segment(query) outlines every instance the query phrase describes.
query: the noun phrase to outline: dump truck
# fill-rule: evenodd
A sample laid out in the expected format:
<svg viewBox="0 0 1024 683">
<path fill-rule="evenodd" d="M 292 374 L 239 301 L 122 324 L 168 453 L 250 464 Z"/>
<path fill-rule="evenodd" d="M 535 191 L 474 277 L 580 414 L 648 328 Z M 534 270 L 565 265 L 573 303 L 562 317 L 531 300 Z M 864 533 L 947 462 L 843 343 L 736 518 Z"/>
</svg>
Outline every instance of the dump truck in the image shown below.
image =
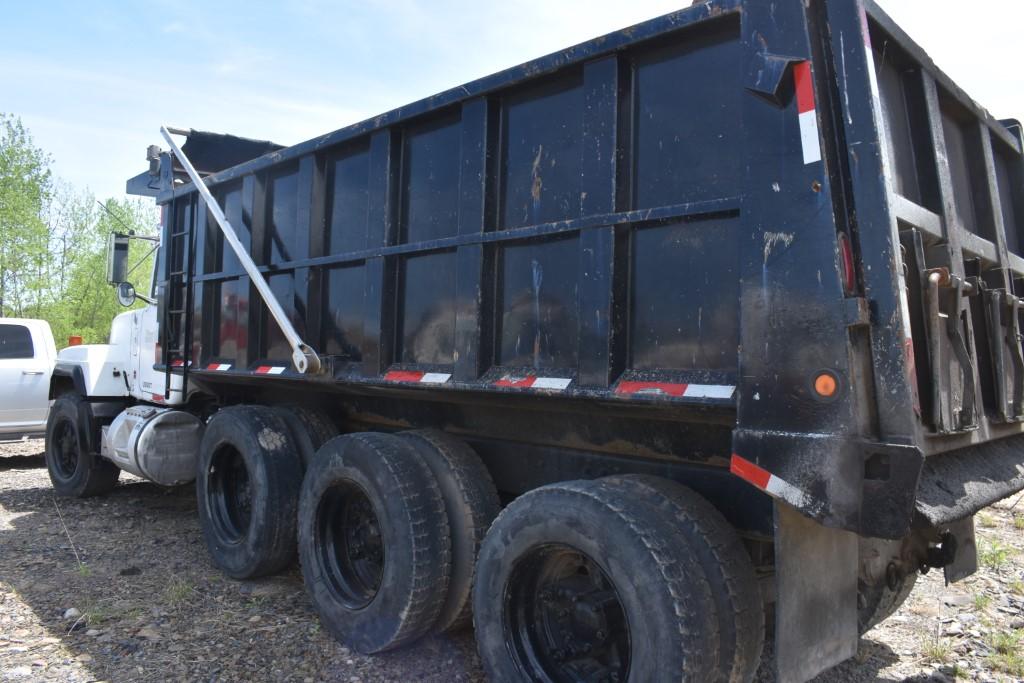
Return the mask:
<svg viewBox="0 0 1024 683">
<path fill-rule="evenodd" d="M 169 127 L 147 154 L 150 168 L 128 182 L 129 192 L 154 197 L 163 217 L 152 292 L 141 296 L 126 280 L 129 234 L 111 237 L 109 278 L 125 304 L 143 296 L 151 304 L 115 319 L 110 343 L 63 353 L 53 374 L 46 458 L 57 494 L 86 497 L 110 491 L 122 469 L 168 487 L 194 481 L 202 530 L 212 563 L 237 580 L 272 574 L 299 560 L 309 597 L 327 631 L 362 653 L 380 652 L 473 624 L 483 666 L 494 681 L 750 681 L 763 660 L 784 681 L 803 681 L 855 654 L 859 635 L 892 613 L 930 568 L 957 582 L 977 569 L 973 514 L 1024 487 L 1024 367 L 1019 289 L 1024 292 L 1024 197 L 1021 124 L 991 117 L 870 0 L 710 0 L 507 70 L 293 146 Z"/>
</svg>

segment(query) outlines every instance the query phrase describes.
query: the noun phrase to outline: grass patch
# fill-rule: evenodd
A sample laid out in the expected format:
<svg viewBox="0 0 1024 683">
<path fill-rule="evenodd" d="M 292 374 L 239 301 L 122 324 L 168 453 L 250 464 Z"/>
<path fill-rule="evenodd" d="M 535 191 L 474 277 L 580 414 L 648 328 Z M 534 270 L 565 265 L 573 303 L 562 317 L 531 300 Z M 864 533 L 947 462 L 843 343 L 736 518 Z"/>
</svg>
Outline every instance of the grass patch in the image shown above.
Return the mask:
<svg viewBox="0 0 1024 683">
<path fill-rule="evenodd" d="M 991 513 L 985 512 L 978 512 L 975 519 L 978 525 L 984 528 L 993 528 L 997 526 L 997 522 Z"/>
<path fill-rule="evenodd" d="M 988 608 L 992 600 L 991 596 L 983 593 L 974 594 L 974 606 L 977 611 L 983 611 Z"/>
<path fill-rule="evenodd" d="M 91 576 L 92 572 L 88 565 L 84 563 L 79 563 L 77 567 L 76 572 L 79 576 L 83 578 L 87 578 Z"/>
<path fill-rule="evenodd" d="M 991 634 L 989 638 L 989 644 L 994 651 L 989 658 L 990 665 L 995 669 L 1015 677 L 1024 677 L 1024 633 L 1013 631 L 1004 631 Z"/>
<path fill-rule="evenodd" d="M 260 608 L 267 603 L 267 596 L 250 596 L 246 602 L 248 609 L 256 609 Z"/>
<path fill-rule="evenodd" d="M 186 602 L 192 595 L 195 591 L 194 585 L 186 579 L 181 577 L 172 577 L 169 582 L 164 591 L 164 599 L 167 604 L 171 606 L 177 606 Z"/>
<path fill-rule="evenodd" d="M 953 648 L 951 642 L 947 639 L 943 638 L 937 633 L 923 645 L 923 653 L 926 659 L 933 662 L 944 663 L 948 662 L 952 658 L 953 652 Z"/>
<path fill-rule="evenodd" d="M 115 615 L 113 611 L 107 606 L 100 603 L 91 603 L 85 608 L 84 613 L 87 623 L 91 626 L 99 625 L 113 619 Z"/>
<path fill-rule="evenodd" d="M 1024 515 L 1015 515 L 1013 518 L 1013 525 L 1016 530 L 1024 530 Z"/>
<path fill-rule="evenodd" d="M 979 562 L 981 565 L 993 570 L 999 570 L 1005 567 L 1011 558 L 1011 549 L 995 540 L 995 542 L 981 544 L 978 555 Z"/>
<path fill-rule="evenodd" d="M 1018 579 L 1009 582 L 1009 587 L 1010 591 L 1019 596 L 1024 596 L 1024 580 Z"/>
</svg>

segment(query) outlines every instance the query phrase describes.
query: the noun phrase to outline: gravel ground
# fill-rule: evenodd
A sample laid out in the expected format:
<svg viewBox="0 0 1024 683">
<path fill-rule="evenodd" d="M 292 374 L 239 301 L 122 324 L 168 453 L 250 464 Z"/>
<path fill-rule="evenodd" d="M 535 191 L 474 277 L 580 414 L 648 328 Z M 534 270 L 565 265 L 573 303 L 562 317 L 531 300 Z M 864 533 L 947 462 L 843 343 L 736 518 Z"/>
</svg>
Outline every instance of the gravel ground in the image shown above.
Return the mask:
<svg viewBox="0 0 1024 683">
<path fill-rule="evenodd" d="M 210 564 L 200 535 L 193 492 L 189 486 L 169 491 L 125 475 L 112 495 L 83 501 L 54 499 L 41 457 L 42 441 L 0 444 L 0 680 L 121 681 L 484 681 L 471 633 L 428 639 L 399 652 L 368 657 L 352 652 L 324 634 L 307 600 L 297 569 L 269 579 L 241 582 L 225 578 Z M 978 515 L 978 530 L 984 566 L 973 578 L 946 588 L 938 571 L 922 577 L 906 606 L 863 638 L 858 656 L 819 677 L 818 682 L 863 681 L 1024 681 L 1024 501 L 1014 511 L 1012 498 Z"/>
</svg>

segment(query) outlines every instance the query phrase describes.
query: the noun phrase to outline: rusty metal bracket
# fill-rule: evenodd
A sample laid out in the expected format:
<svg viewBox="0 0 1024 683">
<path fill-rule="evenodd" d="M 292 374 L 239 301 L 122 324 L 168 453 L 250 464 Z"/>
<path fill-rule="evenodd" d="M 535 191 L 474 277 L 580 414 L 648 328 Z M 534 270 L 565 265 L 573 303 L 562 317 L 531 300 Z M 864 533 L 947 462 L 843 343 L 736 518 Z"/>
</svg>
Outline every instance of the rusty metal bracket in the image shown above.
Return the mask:
<svg viewBox="0 0 1024 683">
<path fill-rule="evenodd" d="M 932 420 L 937 432 L 944 433 L 969 430 L 977 427 L 977 400 L 974 379 L 974 366 L 964 338 L 962 323 L 964 310 L 963 297 L 976 295 L 980 290 L 975 283 L 956 276 L 943 266 L 923 270 L 923 291 L 927 308 L 928 345 L 933 375 L 932 388 Z M 959 412 L 953 409 L 952 423 L 947 423 L 943 405 L 953 403 L 938 375 L 941 367 L 942 339 L 947 339 L 961 371 L 961 389 L 962 393 Z"/>
</svg>

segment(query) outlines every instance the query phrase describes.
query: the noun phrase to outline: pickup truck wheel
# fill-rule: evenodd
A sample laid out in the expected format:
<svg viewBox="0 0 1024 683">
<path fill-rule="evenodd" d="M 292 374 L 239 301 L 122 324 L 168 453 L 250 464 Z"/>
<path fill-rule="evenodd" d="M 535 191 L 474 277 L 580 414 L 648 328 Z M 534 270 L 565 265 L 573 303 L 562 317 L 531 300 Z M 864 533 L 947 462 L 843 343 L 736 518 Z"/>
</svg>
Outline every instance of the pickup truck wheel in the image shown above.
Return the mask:
<svg viewBox="0 0 1024 683">
<path fill-rule="evenodd" d="M 496 488 L 486 467 L 468 444 L 439 430 L 418 430 L 403 432 L 398 435 L 415 448 L 434 475 L 440 487 L 450 527 L 452 550 L 451 582 L 441 615 L 434 627 L 437 632 L 453 632 L 470 626 L 472 622 L 471 593 L 477 555 L 485 534 L 500 510 L 500 502 Z"/>
<path fill-rule="evenodd" d="M 222 409 L 212 417 L 207 426 L 200 445 L 196 484 L 201 527 L 211 558 L 222 571 L 232 578 L 245 579 L 272 574 L 288 566 L 296 556 L 296 540 L 295 523 L 302 472 L 301 463 L 290 431 L 282 419 L 271 409 L 259 406 L 238 406 Z"/>
<path fill-rule="evenodd" d="M 474 619 L 479 650 L 486 671 L 493 681 L 525 680 L 558 683 L 580 681 L 712 681 L 718 658 L 718 637 L 715 607 L 707 580 L 689 548 L 673 529 L 674 516 L 613 481 L 573 481 L 541 487 L 516 498 L 498 517 L 487 534 L 479 555 L 474 593 Z"/>
<path fill-rule="evenodd" d="M 45 460 L 53 488 L 58 495 L 66 497 L 88 497 L 107 493 L 115 487 L 121 470 L 98 454 L 88 452 L 81 409 L 82 399 L 76 394 L 65 394 L 56 400 L 50 410 L 47 423 L 45 445 Z"/>
<path fill-rule="evenodd" d="M 753 564 L 737 533 L 716 508 L 693 490 L 674 481 L 649 475 L 626 475 L 607 478 L 669 512 L 676 520 L 675 529 L 684 536 L 707 577 L 717 612 L 720 638 L 719 680 L 729 683 L 743 683 L 752 680 L 760 663 L 765 634 L 765 620 L 762 597 Z"/>
<path fill-rule="evenodd" d="M 395 648 L 425 635 L 438 620 L 448 591 L 451 557 L 448 522 L 440 489 L 431 471 L 408 442 L 393 435 L 360 433 L 337 437 L 323 446 L 307 470 L 302 488 L 299 511 L 299 551 L 304 583 L 324 626 L 332 635 L 361 653 L 369 654 Z"/>
<path fill-rule="evenodd" d="M 339 435 L 340 431 L 334 421 L 323 411 L 318 409 L 295 405 L 296 406 L 276 406 L 274 409 L 286 423 L 290 429 L 304 469 L 308 468 L 315 454 L 326 442 Z"/>
</svg>

